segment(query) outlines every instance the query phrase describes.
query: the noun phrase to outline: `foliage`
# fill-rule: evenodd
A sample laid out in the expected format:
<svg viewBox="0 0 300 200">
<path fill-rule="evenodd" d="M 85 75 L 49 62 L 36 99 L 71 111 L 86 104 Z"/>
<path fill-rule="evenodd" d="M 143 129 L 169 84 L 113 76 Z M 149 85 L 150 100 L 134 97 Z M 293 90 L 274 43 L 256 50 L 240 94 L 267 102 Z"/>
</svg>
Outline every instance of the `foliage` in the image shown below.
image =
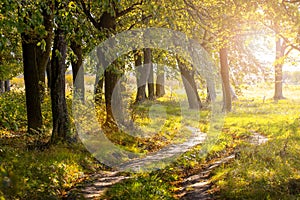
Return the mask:
<svg viewBox="0 0 300 200">
<path fill-rule="evenodd" d="M 0 126 L 3 131 L 1 131 L 0 135 L 6 132 L 3 130 L 9 130 L 17 132 L 19 131 L 23 132 L 26 131 L 26 114 L 25 101 L 25 97 L 24 92 L 11 91 L 10 93 L 5 93 L 0 96 L 0 109 L 1 115 L 0 122 Z"/>
<path fill-rule="evenodd" d="M 152 174 L 143 174 L 135 175 L 134 177 L 127 180 L 121 183 L 115 185 L 105 194 L 104 198 L 110 199 L 121 200 L 132 200 L 136 199 L 145 200 L 151 199 L 155 200 L 162 199 L 169 200 L 174 199 L 171 192 L 172 185 L 164 180 L 166 178 L 161 174 L 159 175 L 156 173 Z"/>
<path fill-rule="evenodd" d="M 54 146 L 44 151 L 30 151 L 20 148 L 14 148 L 7 146 L 2 146 L 0 149 L 0 168 L 1 172 L 0 181 L 1 182 L 0 189 L 0 197 L 3 196 L 9 199 L 56 199 L 64 194 L 66 189 L 67 189 L 74 185 L 78 179 L 83 178 L 85 173 L 92 171 L 99 167 L 99 166 L 82 147 L 78 145 L 73 146 L 63 145 L 58 146 Z"/>
</svg>

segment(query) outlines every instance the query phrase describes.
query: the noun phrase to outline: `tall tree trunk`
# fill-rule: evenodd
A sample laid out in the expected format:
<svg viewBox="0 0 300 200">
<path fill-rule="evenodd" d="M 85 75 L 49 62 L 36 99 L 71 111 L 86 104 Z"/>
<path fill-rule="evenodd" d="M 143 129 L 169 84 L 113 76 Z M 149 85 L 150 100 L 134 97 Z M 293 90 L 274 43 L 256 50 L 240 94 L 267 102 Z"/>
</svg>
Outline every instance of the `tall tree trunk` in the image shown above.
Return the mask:
<svg viewBox="0 0 300 200">
<path fill-rule="evenodd" d="M 97 56 L 98 60 L 96 68 L 96 77 L 94 87 L 95 101 L 96 105 L 100 105 L 102 102 L 103 89 L 104 83 L 104 73 L 101 73 L 101 71 L 103 71 L 105 66 L 107 66 L 107 63 L 104 56 L 103 52 L 100 51 L 100 48 L 97 48 Z"/>
<path fill-rule="evenodd" d="M 59 27 L 55 32 L 53 48 L 52 52 L 51 73 L 51 96 L 52 110 L 53 128 L 51 140 L 51 144 L 61 141 L 65 140 L 69 131 L 69 119 L 65 95 L 65 79 L 66 63 L 65 65 L 66 57 L 66 52 L 67 46 L 64 35 L 63 31 Z M 58 51 L 61 55 L 56 55 Z"/>
<path fill-rule="evenodd" d="M 37 47 L 37 57 L 38 67 L 39 83 L 39 87 L 41 96 L 41 100 L 43 100 L 45 91 L 46 84 L 45 79 L 46 70 L 50 55 L 52 45 L 53 33 L 53 22 L 54 16 L 53 11 L 54 9 L 52 1 L 49 1 L 49 3 L 46 8 L 42 8 L 43 22 L 44 27 L 47 32 L 46 36 L 41 39 L 45 41 L 45 46 L 42 50 L 42 46 Z M 49 10 L 51 11 L 49 14 Z"/>
<path fill-rule="evenodd" d="M 147 75 L 147 67 L 144 65 L 142 65 L 142 54 L 141 56 L 140 52 L 137 51 L 134 53 L 135 61 L 136 76 L 137 84 L 137 88 L 136 103 L 145 101 L 146 97 L 146 85 L 148 76 Z"/>
<path fill-rule="evenodd" d="M 22 49 L 23 55 L 24 75 L 26 102 L 27 113 L 28 131 L 30 133 L 34 133 L 34 131 L 40 131 L 42 127 L 41 101 L 41 98 L 39 88 L 39 76 L 38 72 L 37 53 L 37 44 L 36 40 L 29 35 L 22 33 Z"/>
<path fill-rule="evenodd" d="M 105 84 L 104 86 L 105 90 L 105 94 L 106 114 L 106 122 L 104 123 L 104 127 L 107 128 L 113 128 L 113 129 L 117 128 L 115 118 L 113 114 L 113 110 L 112 107 L 113 105 L 118 107 L 121 106 L 121 102 L 118 103 L 120 104 L 113 104 L 112 99 L 113 101 L 113 92 L 118 93 L 120 93 L 120 88 L 118 88 L 118 85 L 117 85 L 119 77 L 115 69 L 114 63 L 107 68 L 106 67 L 105 74 Z M 121 108 L 119 111 L 122 112 Z"/>
<path fill-rule="evenodd" d="M 157 97 L 161 97 L 165 95 L 165 73 L 164 66 L 162 66 L 158 64 L 157 66 L 157 70 L 156 85 L 156 95 Z"/>
<path fill-rule="evenodd" d="M 272 97 L 276 100 L 284 99 L 282 87 L 283 81 L 283 73 L 282 69 L 284 61 L 285 44 L 286 43 L 279 38 L 276 38 L 276 54 L 275 63 L 276 63 L 274 67 L 275 67 L 275 90 L 274 97 Z"/>
<path fill-rule="evenodd" d="M 5 84 L 4 88 L 5 86 L 5 92 L 9 92 L 10 90 L 10 80 L 6 80 L 4 86 Z"/>
<path fill-rule="evenodd" d="M 224 100 L 223 109 L 225 111 L 230 112 L 232 108 L 232 102 L 230 86 L 229 73 L 228 57 L 227 48 L 221 48 L 219 53 L 220 55 L 221 74 L 223 90 L 223 102 Z"/>
<path fill-rule="evenodd" d="M 194 77 L 194 71 L 189 69 L 188 68 L 184 63 L 177 58 L 178 65 L 180 70 L 182 79 L 186 92 L 190 109 L 199 109 L 203 106 L 202 105 L 199 95 L 197 91 L 196 83 Z"/>
<path fill-rule="evenodd" d="M 99 72 L 97 72 L 95 82 L 95 87 L 94 85 L 95 89 L 94 93 L 95 95 L 95 101 L 96 105 L 100 105 L 101 104 L 103 99 L 102 97 L 103 93 L 104 79 L 104 75 L 103 73 L 100 77 Z"/>
<path fill-rule="evenodd" d="M 72 66 L 73 80 L 73 88 L 76 95 L 77 93 L 79 99 L 83 102 L 84 102 L 85 97 L 84 95 L 85 91 L 84 82 L 84 69 L 82 65 L 83 61 L 82 48 L 80 44 L 79 44 L 75 41 L 71 41 L 71 48 L 77 58 L 76 61 L 72 60 L 71 62 Z"/>
<path fill-rule="evenodd" d="M 144 51 L 144 67 L 146 67 L 148 69 L 149 73 L 147 81 L 148 81 L 148 99 L 153 100 L 154 98 L 155 91 L 154 90 L 154 76 L 153 67 L 151 59 L 151 49 L 149 48 L 145 48 Z"/>
</svg>

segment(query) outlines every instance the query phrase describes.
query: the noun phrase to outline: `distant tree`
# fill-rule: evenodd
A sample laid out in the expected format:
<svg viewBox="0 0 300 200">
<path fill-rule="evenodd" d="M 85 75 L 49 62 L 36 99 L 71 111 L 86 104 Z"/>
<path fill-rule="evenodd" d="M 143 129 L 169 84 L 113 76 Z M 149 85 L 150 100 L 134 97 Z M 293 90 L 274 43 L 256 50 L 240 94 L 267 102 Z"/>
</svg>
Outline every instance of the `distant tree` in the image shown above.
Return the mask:
<svg viewBox="0 0 300 200">
<path fill-rule="evenodd" d="M 202 104 L 198 93 L 194 75 L 195 75 L 195 72 L 193 68 L 186 65 L 184 61 L 180 60 L 180 58 L 177 58 L 178 66 L 180 70 L 181 75 L 185 90 L 187 95 L 189 106 L 190 109 L 200 109 L 202 106 Z"/>
<path fill-rule="evenodd" d="M 137 6 L 141 5 L 143 1 L 139 1 L 124 3 L 124 5 L 120 2 L 107 0 L 106 3 L 102 2 L 96 2 L 92 3 L 89 1 L 79 0 L 76 1 L 78 5 L 91 23 L 96 29 L 102 33 L 102 38 L 99 40 L 103 40 L 111 36 L 116 33 L 117 29 L 117 21 L 126 15 L 133 13 Z M 106 121 L 103 126 L 115 126 L 115 120 L 113 116 L 112 107 L 112 100 L 113 92 L 118 82 L 120 76 L 118 66 L 114 64 L 105 69 L 104 76 L 105 103 L 106 107 Z M 106 62 L 104 56 L 101 59 L 102 62 Z M 115 106 L 121 106 L 120 103 Z M 119 90 L 115 90 L 116 93 Z M 101 10 L 101 12 L 97 11 Z"/>
<path fill-rule="evenodd" d="M 161 97 L 165 95 L 165 86 L 164 88 L 165 82 L 165 75 L 164 66 L 158 65 L 157 64 L 156 80 L 156 85 L 155 83 L 156 89 L 156 95 L 157 97 Z"/>
<path fill-rule="evenodd" d="M 300 51 L 300 47 L 299 46 L 300 42 L 299 35 L 300 37 L 299 25 L 300 15 L 299 11 L 300 1 L 293 1 L 285 0 L 281 1 L 273 0 L 268 1 L 260 1 L 258 5 L 259 5 L 260 12 L 258 12 L 258 20 L 266 27 L 273 31 L 275 37 L 276 49 L 275 47 L 276 54 L 274 64 L 275 73 L 274 94 L 273 98 L 276 100 L 279 100 L 284 98 L 282 86 L 283 82 L 283 73 L 282 68 L 286 58 L 290 52 L 294 49 Z"/>
<path fill-rule="evenodd" d="M 145 48 L 143 49 L 144 53 L 144 63 L 145 67 L 149 69 L 148 71 L 149 71 L 147 80 L 148 84 L 148 99 L 153 100 L 154 98 L 155 93 L 154 86 L 154 73 L 153 69 L 152 58 L 151 49 L 149 48 Z"/>
<path fill-rule="evenodd" d="M 149 72 L 149 68 L 143 65 L 142 58 L 143 60 L 143 55 L 141 51 L 135 51 L 134 54 L 135 67 L 136 71 L 137 89 L 137 93 L 135 103 L 136 101 L 136 103 L 145 101 L 147 97 L 146 92 L 146 85 L 148 77 Z"/>
<path fill-rule="evenodd" d="M 228 57 L 227 48 L 221 48 L 220 51 L 220 56 L 221 74 L 223 86 L 223 93 L 224 105 L 223 109 L 230 112 L 231 111 L 232 103 L 232 97 L 231 88 L 229 80 L 229 72 Z"/>
</svg>

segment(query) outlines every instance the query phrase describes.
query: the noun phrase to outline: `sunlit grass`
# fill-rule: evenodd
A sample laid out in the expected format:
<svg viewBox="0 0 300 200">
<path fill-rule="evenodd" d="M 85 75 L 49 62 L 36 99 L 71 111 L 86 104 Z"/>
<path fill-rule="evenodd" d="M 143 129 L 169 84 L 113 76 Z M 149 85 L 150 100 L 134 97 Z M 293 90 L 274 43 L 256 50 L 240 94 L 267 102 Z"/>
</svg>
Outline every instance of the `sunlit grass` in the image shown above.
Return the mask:
<svg viewBox="0 0 300 200">
<path fill-rule="evenodd" d="M 300 105 L 299 96 L 299 87 L 293 86 L 285 87 L 284 93 L 287 99 L 278 101 L 274 101 L 271 99 L 254 98 L 248 97 L 239 102 L 235 102 L 233 112 L 226 117 L 226 122 L 223 129 L 229 134 L 233 134 L 237 137 L 244 138 L 252 134 L 250 132 L 257 132 L 270 138 L 266 144 L 259 146 L 248 145 L 244 143 L 239 144 L 237 157 L 232 164 L 224 166 L 216 171 L 213 180 L 216 184 L 216 189 L 220 198 L 231 199 L 298 199 L 300 191 L 299 188 L 300 179 L 299 144 L 300 139 L 299 124 Z M 255 91 L 251 90 L 246 93 L 258 94 L 261 93 L 268 94 L 272 94 L 271 88 L 265 87 L 263 92 L 259 90 L 262 89 L 257 87 Z"/>
</svg>

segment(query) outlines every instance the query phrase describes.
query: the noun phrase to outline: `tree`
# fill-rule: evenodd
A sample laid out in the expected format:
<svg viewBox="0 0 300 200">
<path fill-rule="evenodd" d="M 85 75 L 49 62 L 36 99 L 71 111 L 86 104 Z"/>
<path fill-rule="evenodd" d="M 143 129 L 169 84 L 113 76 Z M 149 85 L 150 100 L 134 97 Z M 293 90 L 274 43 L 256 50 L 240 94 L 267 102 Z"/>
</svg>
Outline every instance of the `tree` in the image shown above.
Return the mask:
<svg viewBox="0 0 300 200">
<path fill-rule="evenodd" d="M 199 109 L 203 106 L 202 105 L 197 89 L 196 83 L 194 77 L 194 73 L 195 75 L 194 69 L 189 69 L 191 68 L 187 67 L 183 60 L 182 62 L 179 57 L 178 59 L 177 57 L 178 67 L 179 67 L 182 78 L 182 81 L 184 85 L 188 100 L 190 110 L 191 109 Z"/>
<path fill-rule="evenodd" d="M 231 111 L 232 101 L 230 85 L 229 80 L 229 73 L 228 56 L 227 49 L 225 48 L 221 48 L 220 52 L 220 56 L 221 74 L 223 86 L 223 99 L 224 103 L 223 110 L 229 112 Z"/>
<path fill-rule="evenodd" d="M 80 99 L 83 103 L 85 98 L 84 75 L 84 69 L 82 65 L 83 61 L 83 55 L 82 44 L 79 44 L 78 41 L 74 40 L 72 40 L 70 46 L 76 57 L 77 58 L 75 58 L 71 60 L 73 77 L 73 87 L 75 94 L 77 94 L 79 99 Z"/>
<path fill-rule="evenodd" d="M 146 92 L 146 85 L 148 77 L 149 71 L 147 67 L 148 66 L 143 65 L 142 62 L 142 56 L 141 51 L 135 51 L 134 54 L 135 60 L 134 58 L 135 64 L 137 85 L 137 93 L 135 103 L 136 101 L 136 103 L 145 101 L 147 97 Z"/>
<path fill-rule="evenodd" d="M 149 71 L 147 80 L 148 84 L 148 99 L 153 100 L 154 98 L 154 92 L 155 94 L 154 87 L 154 77 L 153 66 L 152 62 L 151 49 L 149 48 L 145 48 L 143 49 L 144 53 L 144 64 L 145 66 L 148 70 Z"/>
<path fill-rule="evenodd" d="M 157 65 L 156 80 L 156 95 L 157 97 L 161 97 L 165 95 L 165 86 L 164 88 L 165 82 L 165 74 L 164 67 L 159 65 Z"/>
<path fill-rule="evenodd" d="M 36 3 L 22 1 L 18 8 L 19 22 L 16 26 L 20 29 L 22 44 L 24 75 L 26 100 L 28 127 L 28 131 L 32 132 L 41 130 L 42 126 L 41 101 L 42 101 L 40 80 L 44 80 L 45 73 L 44 73 L 49 57 L 51 46 L 52 37 L 51 34 L 52 30 L 53 6 L 51 1 L 46 3 L 42 2 L 34 2 Z M 37 10 L 42 10 L 42 13 L 35 11 Z"/>
<path fill-rule="evenodd" d="M 55 8 L 57 12 L 56 17 L 57 15 L 57 27 L 55 31 L 54 44 L 53 44 L 51 64 L 51 92 L 50 90 L 51 95 L 52 113 L 53 127 L 51 139 L 51 144 L 56 143 L 59 141 L 64 141 L 66 138 L 69 131 L 69 119 L 66 101 L 65 94 L 65 76 L 66 66 L 67 44 L 65 38 L 65 33 L 61 26 L 63 21 L 60 11 L 62 9 L 63 5 L 57 1 L 55 1 Z"/>
<path fill-rule="evenodd" d="M 103 40 L 116 33 L 117 25 L 117 20 L 126 15 L 132 12 L 137 6 L 142 4 L 142 2 L 125 3 L 125 6 L 121 4 L 121 2 L 112 1 L 108 0 L 104 5 L 102 1 L 100 5 L 96 3 L 92 4 L 83 0 L 78 0 L 77 2 L 86 16 L 94 27 L 99 31 L 103 33 L 101 40 Z M 105 69 L 104 76 L 104 81 L 106 112 L 106 121 L 103 126 L 110 127 L 115 127 L 116 129 L 116 124 L 113 116 L 112 107 L 112 102 L 113 92 L 115 88 L 117 93 L 119 88 L 116 88 L 120 76 L 118 66 L 113 64 Z M 102 12 L 98 12 L 93 8 L 101 8 Z M 101 62 L 106 62 L 104 56 Z M 120 103 L 115 106 L 121 106 Z M 93 11 L 96 11 L 94 14 Z"/>
<path fill-rule="evenodd" d="M 260 12 L 258 12 L 258 18 L 261 23 L 266 27 L 273 31 L 274 35 L 275 35 L 276 45 L 275 49 L 276 53 L 274 64 L 275 73 L 274 96 L 275 101 L 284 98 L 283 94 L 282 85 L 283 84 L 282 77 L 282 68 L 286 58 L 290 52 L 294 49 L 300 51 L 299 44 L 300 44 L 299 37 L 299 25 L 300 15 L 299 11 L 300 1 L 294 1 L 284 0 L 282 1 L 273 0 L 269 1 L 263 1 L 259 2 L 259 6 Z"/>
</svg>

